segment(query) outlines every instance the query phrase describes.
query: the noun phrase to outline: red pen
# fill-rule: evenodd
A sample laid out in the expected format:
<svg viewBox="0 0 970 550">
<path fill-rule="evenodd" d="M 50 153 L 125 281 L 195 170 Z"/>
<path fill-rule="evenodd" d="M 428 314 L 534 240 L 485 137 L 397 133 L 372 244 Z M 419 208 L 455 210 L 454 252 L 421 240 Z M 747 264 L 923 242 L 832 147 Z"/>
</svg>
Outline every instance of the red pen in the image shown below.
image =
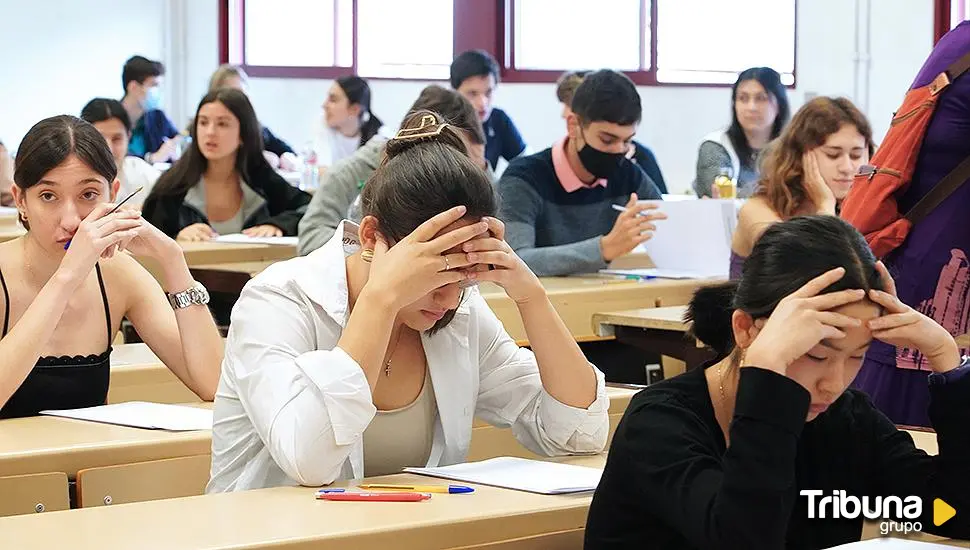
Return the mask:
<svg viewBox="0 0 970 550">
<path fill-rule="evenodd" d="M 415 502 L 427 500 L 431 498 L 431 494 L 427 493 L 403 492 L 360 492 L 326 493 L 318 492 L 315 497 L 320 500 L 337 501 L 366 502 Z"/>
</svg>

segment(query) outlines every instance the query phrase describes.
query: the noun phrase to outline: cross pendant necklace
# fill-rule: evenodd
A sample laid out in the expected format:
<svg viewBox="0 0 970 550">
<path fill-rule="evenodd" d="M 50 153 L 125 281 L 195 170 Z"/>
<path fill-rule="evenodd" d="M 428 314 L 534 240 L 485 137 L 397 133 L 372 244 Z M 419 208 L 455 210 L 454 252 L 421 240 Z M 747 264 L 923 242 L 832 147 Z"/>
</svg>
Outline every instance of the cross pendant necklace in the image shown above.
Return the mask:
<svg viewBox="0 0 970 550">
<path fill-rule="evenodd" d="M 403 325 L 399 330 L 394 346 L 391 350 L 386 361 L 385 360 L 384 369 L 385 377 L 389 377 L 391 373 L 391 363 L 393 355 L 397 348 L 404 330 Z"/>
</svg>

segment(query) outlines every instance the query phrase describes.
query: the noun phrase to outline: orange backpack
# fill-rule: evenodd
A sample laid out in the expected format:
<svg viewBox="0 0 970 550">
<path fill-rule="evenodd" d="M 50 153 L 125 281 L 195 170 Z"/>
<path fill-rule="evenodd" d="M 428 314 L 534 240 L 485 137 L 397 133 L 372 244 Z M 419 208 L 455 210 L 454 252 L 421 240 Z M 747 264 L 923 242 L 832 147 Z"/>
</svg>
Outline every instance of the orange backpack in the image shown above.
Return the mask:
<svg viewBox="0 0 970 550">
<path fill-rule="evenodd" d="M 970 52 L 951 65 L 928 85 L 911 90 L 907 93 L 899 110 L 894 114 L 889 131 L 868 165 L 863 167 L 855 177 L 852 188 L 843 202 L 840 215 L 862 233 L 876 257 L 883 258 L 903 243 L 914 225 L 918 223 L 970 177 L 970 157 L 964 160 L 941 180 L 905 214 L 900 214 L 897 200 L 907 189 L 912 179 L 924 136 L 934 113 L 940 96 L 954 80 L 970 69 Z"/>
</svg>

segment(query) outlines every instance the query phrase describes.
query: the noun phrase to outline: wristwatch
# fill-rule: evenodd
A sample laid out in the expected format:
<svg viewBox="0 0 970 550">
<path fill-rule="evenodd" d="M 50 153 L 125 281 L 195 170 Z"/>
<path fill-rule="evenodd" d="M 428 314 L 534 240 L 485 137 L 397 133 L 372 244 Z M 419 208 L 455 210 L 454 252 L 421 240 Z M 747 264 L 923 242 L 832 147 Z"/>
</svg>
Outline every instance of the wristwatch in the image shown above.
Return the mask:
<svg viewBox="0 0 970 550">
<path fill-rule="evenodd" d="M 201 283 L 196 282 L 193 286 L 183 291 L 175 293 L 165 293 L 173 309 L 182 309 L 194 305 L 207 305 L 210 300 L 209 293 Z"/>
<path fill-rule="evenodd" d="M 943 385 L 955 382 L 970 374 L 970 356 L 963 355 L 961 359 L 961 363 L 955 368 L 943 373 L 933 372 L 928 377 L 928 383 L 930 386 Z"/>
</svg>

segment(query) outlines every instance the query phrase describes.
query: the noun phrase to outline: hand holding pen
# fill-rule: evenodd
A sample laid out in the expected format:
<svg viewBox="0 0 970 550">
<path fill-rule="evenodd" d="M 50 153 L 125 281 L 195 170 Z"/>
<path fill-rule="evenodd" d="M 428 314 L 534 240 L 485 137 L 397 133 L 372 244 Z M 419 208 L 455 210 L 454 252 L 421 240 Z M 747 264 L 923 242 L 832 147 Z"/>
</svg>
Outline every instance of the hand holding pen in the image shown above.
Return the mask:
<svg viewBox="0 0 970 550">
<path fill-rule="evenodd" d="M 58 270 L 65 273 L 73 280 L 81 280 L 88 275 L 100 258 L 112 255 L 117 246 L 134 238 L 145 222 L 142 218 L 140 212 L 123 210 L 114 211 L 115 205 L 106 202 L 97 206 L 81 221 L 72 237 L 64 242 L 65 255 Z"/>
</svg>

